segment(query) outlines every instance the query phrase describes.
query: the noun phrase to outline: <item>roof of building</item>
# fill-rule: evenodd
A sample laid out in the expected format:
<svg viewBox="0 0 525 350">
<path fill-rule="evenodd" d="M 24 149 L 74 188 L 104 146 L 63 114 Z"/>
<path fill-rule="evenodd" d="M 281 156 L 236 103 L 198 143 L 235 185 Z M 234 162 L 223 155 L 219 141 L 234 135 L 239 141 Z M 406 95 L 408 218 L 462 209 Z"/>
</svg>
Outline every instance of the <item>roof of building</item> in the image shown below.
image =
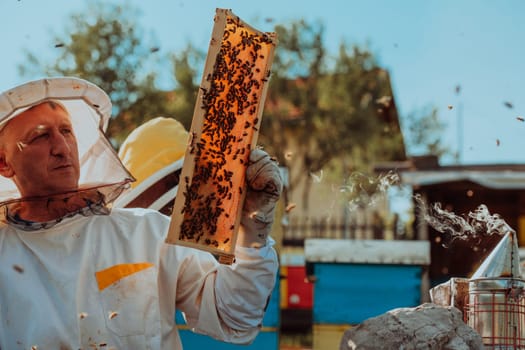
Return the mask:
<svg viewBox="0 0 525 350">
<path fill-rule="evenodd" d="M 424 157 L 414 157 L 404 162 L 392 162 L 379 164 L 375 166 L 375 172 L 394 171 L 399 174 L 402 183 L 413 186 L 426 186 L 454 182 L 469 181 L 480 185 L 487 188 L 498 189 L 525 189 L 525 164 L 481 164 L 459 165 L 449 165 L 443 166 L 439 165 L 436 157 L 426 156 Z"/>
</svg>

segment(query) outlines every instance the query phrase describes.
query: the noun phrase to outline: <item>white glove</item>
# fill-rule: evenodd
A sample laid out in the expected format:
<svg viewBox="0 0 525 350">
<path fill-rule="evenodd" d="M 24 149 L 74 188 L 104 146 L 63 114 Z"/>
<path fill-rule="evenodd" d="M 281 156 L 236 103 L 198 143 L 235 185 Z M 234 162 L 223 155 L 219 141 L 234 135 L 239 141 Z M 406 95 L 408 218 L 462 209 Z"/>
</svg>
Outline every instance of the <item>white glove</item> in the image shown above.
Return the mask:
<svg viewBox="0 0 525 350">
<path fill-rule="evenodd" d="M 273 223 L 276 204 L 281 194 L 283 187 L 283 183 L 277 162 L 264 151 L 260 149 L 253 149 L 250 154 L 248 166 L 246 172 L 247 191 L 242 212 L 241 222 L 238 239 L 238 245 L 246 247 L 261 247 L 265 245 Z"/>
</svg>

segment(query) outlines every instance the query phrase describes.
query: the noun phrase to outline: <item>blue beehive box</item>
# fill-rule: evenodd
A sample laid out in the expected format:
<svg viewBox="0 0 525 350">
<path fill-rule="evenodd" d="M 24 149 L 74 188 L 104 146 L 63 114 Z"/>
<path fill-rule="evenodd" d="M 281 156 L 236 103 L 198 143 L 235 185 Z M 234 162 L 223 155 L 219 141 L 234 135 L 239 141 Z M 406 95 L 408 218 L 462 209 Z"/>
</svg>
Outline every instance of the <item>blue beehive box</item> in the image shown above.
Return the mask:
<svg viewBox="0 0 525 350">
<path fill-rule="evenodd" d="M 184 349 L 200 349 L 229 350 L 241 349 L 252 350 L 261 350 L 266 349 L 271 350 L 275 350 L 279 349 L 279 336 L 280 314 L 280 298 L 279 281 L 277 281 L 269 301 L 262 325 L 262 329 L 255 339 L 253 343 L 249 345 L 237 345 L 218 341 L 210 337 L 195 333 L 186 327 L 184 319 L 181 313 L 177 311 L 176 316 L 176 321 L 179 326 L 179 332 Z"/>
<path fill-rule="evenodd" d="M 321 325 L 355 325 L 371 317 L 377 316 L 398 307 L 413 307 L 421 304 L 428 297 L 428 286 L 427 267 L 430 262 L 430 246 L 428 241 L 343 240 L 319 239 L 307 239 L 305 243 L 305 259 L 315 280 L 314 285 L 313 310 L 313 323 Z"/>
</svg>

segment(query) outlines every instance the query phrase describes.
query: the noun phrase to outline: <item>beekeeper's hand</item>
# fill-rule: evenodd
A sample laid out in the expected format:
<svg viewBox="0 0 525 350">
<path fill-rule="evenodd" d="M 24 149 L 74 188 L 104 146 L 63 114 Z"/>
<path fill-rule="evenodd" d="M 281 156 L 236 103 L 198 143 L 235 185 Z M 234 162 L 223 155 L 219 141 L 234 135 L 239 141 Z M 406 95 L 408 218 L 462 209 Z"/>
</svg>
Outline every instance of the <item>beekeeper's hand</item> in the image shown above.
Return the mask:
<svg viewBox="0 0 525 350">
<path fill-rule="evenodd" d="M 241 222 L 238 239 L 238 245 L 246 247 L 261 247 L 265 245 L 273 223 L 276 204 L 281 194 L 283 187 L 283 183 L 277 162 L 264 151 L 260 149 L 253 149 L 250 154 L 248 166 L 246 172 L 247 191 L 242 212 Z"/>
</svg>

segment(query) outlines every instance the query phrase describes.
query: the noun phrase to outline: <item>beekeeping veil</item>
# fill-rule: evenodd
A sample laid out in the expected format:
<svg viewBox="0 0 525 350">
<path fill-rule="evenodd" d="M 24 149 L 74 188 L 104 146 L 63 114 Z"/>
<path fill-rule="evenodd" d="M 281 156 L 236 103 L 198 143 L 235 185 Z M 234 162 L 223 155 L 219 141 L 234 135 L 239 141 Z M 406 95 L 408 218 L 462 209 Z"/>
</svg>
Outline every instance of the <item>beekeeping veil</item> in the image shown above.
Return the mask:
<svg viewBox="0 0 525 350">
<path fill-rule="evenodd" d="M 57 102 L 65 107 L 71 118 L 78 145 L 80 168 L 79 191 L 96 189 L 104 198 L 104 204 L 110 204 L 134 179 L 122 164 L 110 143 L 104 135 L 111 115 L 112 106 L 109 96 L 101 89 L 88 81 L 71 77 L 57 77 L 32 81 L 21 85 L 0 94 L 0 129 L 4 127 L 9 121 L 31 107 L 50 100 Z M 21 200 L 20 194 L 13 181 L 8 178 L 0 177 L 0 205 L 5 208 L 7 204 Z"/>
</svg>

